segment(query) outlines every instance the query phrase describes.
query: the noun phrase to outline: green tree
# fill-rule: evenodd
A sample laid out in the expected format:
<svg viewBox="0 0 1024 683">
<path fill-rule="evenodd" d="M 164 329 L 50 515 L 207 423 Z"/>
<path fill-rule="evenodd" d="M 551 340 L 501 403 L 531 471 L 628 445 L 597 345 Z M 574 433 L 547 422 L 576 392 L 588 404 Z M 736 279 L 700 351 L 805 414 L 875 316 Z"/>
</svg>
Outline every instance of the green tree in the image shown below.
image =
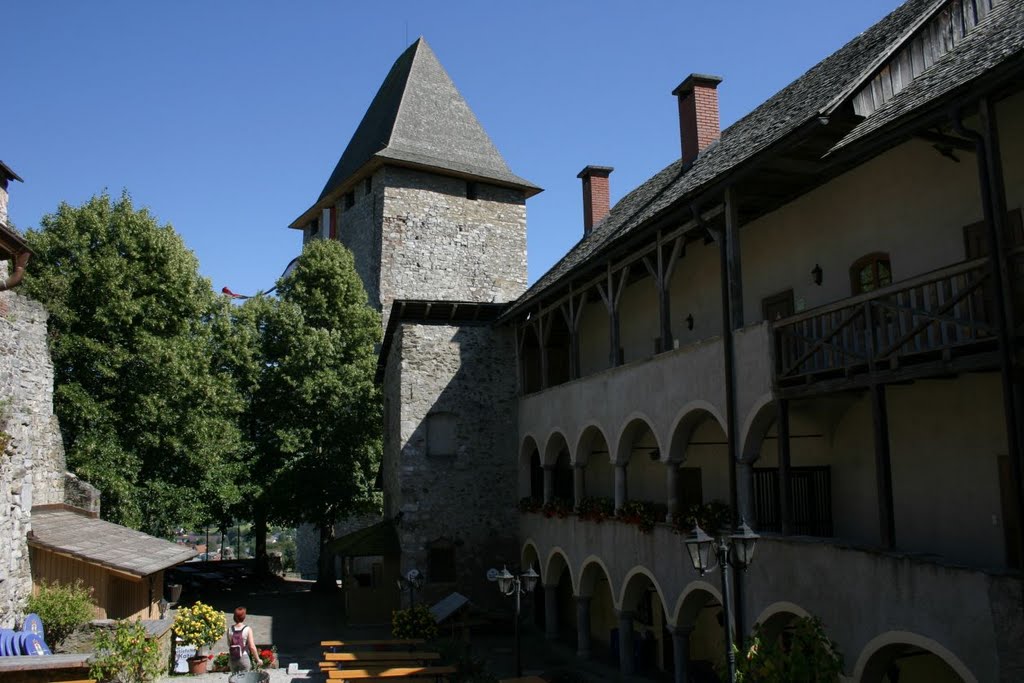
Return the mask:
<svg viewBox="0 0 1024 683">
<path fill-rule="evenodd" d="M 792 620 L 783 634 L 768 637 L 763 624 L 755 624 L 748 648 L 737 657 L 737 681 L 749 683 L 821 683 L 838 681 L 843 671 L 843 658 L 836 643 L 827 637 L 821 620 L 815 617 L 802 617 Z"/>
<path fill-rule="evenodd" d="M 161 226 L 146 209 L 136 210 L 126 192 L 116 200 L 104 193 L 75 208 L 63 202 L 55 213 L 43 217 L 40 230 L 29 230 L 26 236 L 36 254 L 24 285 L 30 295 L 44 303 L 50 312 L 49 333 L 55 372 L 55 411 L 61 423 L 69 467 L 102 491 L 104 518 L 164 536 L 175 526 L 197 527 L 239 500 L 237 481 L 241 443 L 236 418 L 242 407 L 228 372 L 219 366 L 215 330 L 219 304 L 207 280 L 198 275 L 198 262 L 169 224 Z"/>
<path fill-rule="evenodd" d="M 346 515 L 380 508 L 380 497 L 373 489 L 381 451 L 382 400 L 374 380 L 376 349 L 381 332 L 379 315 L 367 305 L 367 296 L 355 269 L 352 254 L 337 241 L 317 240 L 306 245 L 293 272 L 277 284 L 280 297 L 273 324 L 268 326 L 271 337 L 264 347 L 267 351 L 264 396 L 275 412 L 272 436 L 267 436 L 268 447 L 279 459 L 269 503 L 273 519 L 281 524 L 313 523 L 320 529 L 322 545 L 332 538 L 334 524 Z M 320 586 L 333 586 L 333 562 L 321 551 Z"/>
</svg>

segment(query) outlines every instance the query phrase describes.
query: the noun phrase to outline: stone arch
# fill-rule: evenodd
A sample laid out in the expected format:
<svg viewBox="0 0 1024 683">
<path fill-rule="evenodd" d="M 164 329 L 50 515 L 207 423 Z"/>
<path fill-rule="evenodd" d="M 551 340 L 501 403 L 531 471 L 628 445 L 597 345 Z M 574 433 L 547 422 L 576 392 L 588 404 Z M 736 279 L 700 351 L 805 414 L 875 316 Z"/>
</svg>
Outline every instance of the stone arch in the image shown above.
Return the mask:
<svg viewBox="0 0 1024 683">
<path fill-rule="evenodd" d="M 522 440 L 520 448 L 518 474 L 518 479 L 520 496 L 540 498 L 543 492 L 543 483 L 540 458 L 540 452 L 536 438 L 531 434 L 527 434 Z"/>
<path fill-rule="evenodd" d="M 590 555 L 581 564 L 578 578 L 574 583 L 580 596 L 589 596 L 593 595 L 594 588 L 598 579 L 603 575 L 608 583 L 609 589 L 614 600 L 615 592 L 612 586 L 611 574 L 606 565 L 597 555 Z M 613 606 L 618 607 L 617 603 Z"/>
<path fill-rule="evenodd" d="M 880 683 L 890 663 L 901 654 L 910 652 L 923 651 L 938 658 L 948 669 L 964 683 L 977 683 L 977 679 L 957 656 L 936 641 L 912 632 L 900 631 L 889 631 L 876 637 L 865 645 L 856 663 L 852 680 L 862 683 Z"/>
<path fill-rule="evenodd" d="M 667 615 L 667 601 L 663 590 L 653 573 L 644 566 L 636 566 L 629 571 L 624 578 L 618 598 L 618 604 L 627 609 L 636 604 L 645 588 L 645 584 L 649 583 L 655 588 L 664 611 Z"/>
<path fill-rule="evenodd" d="M 594 450 L 600 450 L 599 446 L 603 445 L 606 456 L 610 463 L 611 455 L 605 430 L 595 422 L 591 422 L 584 426 L 576 442 L 576 447 L 572 455 L 573 463 L 577 465 L 587 465 L 589 461 L 590 456 Z"/>
<path fill-rule="evenodd" d="M 649 431 L 654 441 L 654 446 L 658 451 L 659 460 L 662 456 L 663 450 L 657 433 L 650 418 L 639 412 L 635 412 L 626 419 L 615 441 L 615 450 L 612 461 L 616 464 L 628 464 L 632 445 L 637 437 L 641 436 L 645 430 Z"/>
<path fill-rule="evenodd" d="M 557 584 L 563 573 L 568 572 L 569 578 L 572 585 L 574 594 L 577 589 L 571 570 L 571 565 L 565 551 L 559 547 L 554 547 L 549 553 L 544 565 L 542 575 L 542 581 L 544 585 L 552 585 Z"/>
<path fill-rule="evenodd" d="M 579 497 L 590 496 L 610 497 L 613 493 L 614 481 L 614 471 L 611 461 L 611 453 L 605 430 L 596 423 L 591 423 L 583 428 L 577 440 L 573 463 L 577 466 L 584 467 L 582 489 L 576 493 Z"/>
<path fill-rule="evenodd" d="M 779 601 L 770 605 L 760 614 L 755 623 L 760 624 L 766 640 L 773 641 L 794 619 L 811 617 L 810 613 L 794 603 Z"/>
<path fill-rule="evenodd" d="M 700 579 L 689 583 L 680 595 L 671 614 L 670 625 L 688 627 L 692 627 L 700 610 L 704 608 L 708 603 L 716 602 L 722 604 L 721 594 L 718 589 L 708 582 Z"/>
<path fill-rule="evenodd" d="M 761 448 L 770 429 L 775 424 L 777 415 L 774 400 L 771 394 L 765 394 L 758 399 L 753 408 L 749 411 L 741 429 L 739 442 L 742 446 L 740 457 L 741 462 L 754 463 L 760 456 Z"/>
<path fill-rule="evenodd" d="M 569 444 L 562 430 L 556 429 L 549 435 L 544 448 L 541 461 L 543 466 L 554 466 L 559 456 L 564 451 L 569 453 Z"/>
<path fill-rule="evenodd" d="M 524 569 L 531 566 L 538 566 L 538 573 L 543 571 L 540 561 L 540 555 L 535 542 L 532 538 L 527 538 L 523 544 L 520 553 L 520 557 L 521 567 Z"/>
<path fill-rule="evenodd" d="M 715 406 L 704 400 L 695 400 L 685 405 L 677 414 L 672 423 L 670 432 L 668 453 L 662 456 L 668 461 L 679 463 L 685 461 L 686 449 L 695 428 L 708 418 L 715 420 L 725 434 L 727 431 L 727 425 L 725 419 Z"/>
</svg>

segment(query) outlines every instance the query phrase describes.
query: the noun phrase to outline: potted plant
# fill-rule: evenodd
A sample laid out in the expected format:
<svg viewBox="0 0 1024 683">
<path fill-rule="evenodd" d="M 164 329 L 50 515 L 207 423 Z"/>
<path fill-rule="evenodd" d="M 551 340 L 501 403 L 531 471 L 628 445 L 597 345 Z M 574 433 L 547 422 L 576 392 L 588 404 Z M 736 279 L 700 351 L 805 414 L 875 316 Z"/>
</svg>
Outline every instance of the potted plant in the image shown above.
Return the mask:
<svg viewBox="0 0 1024 683">
<path fill-rule="evenodd" d="M 205 673 L 209 660 L 207 656 L 198 654 L 199 649 L 206 647 L 220 638 L 226 633 L 226 622 L 223 614 L 215 610 L 210 606 L 197 601 L 193 606 L 180 608 L 175 615 L 174 630 L 178 638 L 183 644 L 197 647 L 197 655 L 189 659 L 189 671 L 193 674 Z"/>
</svg>

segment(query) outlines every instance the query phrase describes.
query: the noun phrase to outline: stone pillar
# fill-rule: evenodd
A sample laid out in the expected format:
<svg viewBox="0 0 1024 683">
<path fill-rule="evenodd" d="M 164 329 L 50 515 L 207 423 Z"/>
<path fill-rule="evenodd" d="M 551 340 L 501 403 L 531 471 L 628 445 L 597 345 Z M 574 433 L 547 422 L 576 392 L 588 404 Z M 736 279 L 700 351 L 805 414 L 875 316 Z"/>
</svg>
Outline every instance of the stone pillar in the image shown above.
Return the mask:
<svg viewBox="0 0 1024 683">
<path fill-rule="evenodd" d="M 574 502 L 577 507 L 585 496 L 586 498 L 585 473 L 585 467 L 582 465 L 576 464 L 573 471 L 574 479 Z"/>
<path fill-rule="evenodd" d="M 681 511 L 681 502 L 679 498 L 679 463 L 669 462 L 666 465 L 667 500 L 667 510 L 666 522 L 673 523 Z"/>
<path fill-rule="evenodd" d="M 549 503 L 553 500 L 554 492 L 554 480 L 555 470 L 554 466 L 546 465 L 543 468 L 543 503 Z"/>
<path fill-rule="evenodd" d="M 615 509 L 618 510 L 622 508 L 628 500 L 627 483 L 627 464 L 615 464 L 615 471 L 614 492 L 615 502 Z"/>
<path fill-rule="evenodd" d="M 689 654 L 690 646 L 689 642 L 690 636 L 693 630 L 693 626 L 676 626 L 669 628 L 672 638 L 674 670 L 673 679 L 674 683 L 687 683 L 688 679 L 687 671 L 689 660 Z"/>
<path fill-rule="evenodd" d="M 582 659 L 589 659 L 591 654 L 591 645 L 590 614 L 591 596 L 576 596 L 577 610 L 577 656 Z"/>
<path fill-rule="evenodd" d="M 558 620 L 558 603 L 557 584 L 544 586 L 545 616 L 545 635 L 546 639 L 551 640 L 557 639 L 559 631 Z"/>
<path fill-rule="evenodd" d="M 737 462 L 737 477 L 738 509 L 741 518 L 755 529 L 757 521 L 754 514 L 753 493 L 753 470 L 752 463 L 744 461 Z"/>
<path fill-rule="evenodd" d="M 628 676 L 633 674 L 635 670 L 634 663 L 634 643 L 633 630 L 634 612 L 625 610 L 618 610 L 619 648 L 620 672 L 624 675 Z"/>
</svg>

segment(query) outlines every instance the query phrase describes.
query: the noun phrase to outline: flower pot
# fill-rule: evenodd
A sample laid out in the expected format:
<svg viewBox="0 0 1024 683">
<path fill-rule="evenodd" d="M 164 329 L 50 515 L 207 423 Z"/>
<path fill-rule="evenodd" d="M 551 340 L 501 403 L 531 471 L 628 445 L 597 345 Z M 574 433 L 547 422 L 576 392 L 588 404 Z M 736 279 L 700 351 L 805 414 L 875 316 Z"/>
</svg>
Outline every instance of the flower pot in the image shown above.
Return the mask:
<svg viewBox="0 0 1024 683">
<path fill-rule="evenodd" d="M 189 658 L 188 661 L 189 674 L 194 675 L 205 674 L 208 666 L 209 660 L 207 656 L 203 655 L 204 656 L 197 656 Z"/>
</svg>

